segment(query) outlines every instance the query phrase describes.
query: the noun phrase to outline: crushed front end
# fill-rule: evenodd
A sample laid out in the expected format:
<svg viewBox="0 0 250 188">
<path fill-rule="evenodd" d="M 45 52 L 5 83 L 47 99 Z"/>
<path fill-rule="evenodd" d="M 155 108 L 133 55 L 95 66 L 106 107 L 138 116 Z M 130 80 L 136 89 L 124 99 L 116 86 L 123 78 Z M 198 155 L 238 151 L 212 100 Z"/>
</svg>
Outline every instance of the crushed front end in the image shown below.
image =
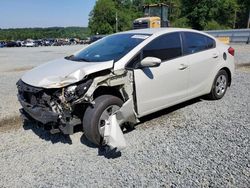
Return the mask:
<svg viewBox="0 0 250 188">
<path fill-rule="evenodd" d="M 20 111 L 24 120 L 36 121 L 39 125 L 43 126 L 46 130 L 50 130 L 51 133 L 61 132 L 65 134 L 73 134 L 74 130 L 74 126 L 81 123 L 81 116 L 76 109 L 78 106 L 74 102 L 85 94 L 90 86 L 93 80 L 85 80 L 76 84 L 68 86 L 63 88 L 53 89 L 47 89 L 31 86 L 25 83 L 21 79 L 17 82 L 18 94 L 18 99 L 22 107 Z M 85 106 L 81 106 L 83 111 L 84 107 Z"/>
</svg>

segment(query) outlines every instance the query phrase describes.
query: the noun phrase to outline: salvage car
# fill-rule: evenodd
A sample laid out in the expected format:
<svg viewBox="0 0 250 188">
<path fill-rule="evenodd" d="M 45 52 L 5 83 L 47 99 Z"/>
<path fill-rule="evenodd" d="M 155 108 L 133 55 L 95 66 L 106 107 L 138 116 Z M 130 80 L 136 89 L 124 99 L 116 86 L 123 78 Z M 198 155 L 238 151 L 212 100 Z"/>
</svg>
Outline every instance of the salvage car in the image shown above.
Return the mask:
<svg viewBox="0 0 250 188">
<path fill-rule="evenodd" d="M 4 46 L 6 45 L 5 42 L 0 41 L 0 48 L 6 47 Z"/>
<path fill-rule="evenodd" d="M 102 145 L 103 141 L 105 125 L 110 122 L 110 118 L 114 114 L 119 125 L 132 126 L 139 122 L 140 118 L 152 113 L 200 96 L 206 95 L 212 99 L 217 100 L 222 98 L 231 84 L 234 71 L 234 48 L 222 43 L 215 38 L 205 33 L 189 29 L 167 28 L 158 28 L 156 29 L 147 29 L 133 30 L 114 34 L 103 38 L 74 54 L 39 66 L 28 72 L 17 82 L 18 92 L 18 98 L 22 106 L 21 113 L 24 119 L 38 122 L 52 133 L 59 132 L 66 134 L 74 134 L 74 125 L 81 124 L 86 137 L 95 144 Z"/>
<path fill-rule="evenodd" d="M 28 41 L 26 41 L 25 46 L 28 47 L 37 47 L 38 45 L 39 44 L 32 40 Z"/>
<path fill-rule="evenodd" d="M 20 47 L 20 44 L 16 43 L 18 42 L 13 41 L 9 41 L 7 42 L 6 42 L 5 46 L 8 47 Z"/>
</svg>

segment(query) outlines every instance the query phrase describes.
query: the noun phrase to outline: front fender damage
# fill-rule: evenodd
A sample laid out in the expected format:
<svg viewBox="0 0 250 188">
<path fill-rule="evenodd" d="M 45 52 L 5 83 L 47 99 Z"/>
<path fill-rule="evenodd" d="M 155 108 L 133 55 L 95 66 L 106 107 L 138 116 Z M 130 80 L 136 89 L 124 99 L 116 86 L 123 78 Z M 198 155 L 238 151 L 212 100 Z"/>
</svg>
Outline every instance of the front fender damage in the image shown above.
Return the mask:
<svg viewBox="0 0 250 188">
<path fill-rule="evenodd" d="M 135 124 L 139 122 L 135 111 L 134 94 L 134 87 L 133 72 L 131 71 L 122 70 L 118 71 L 105 70 L 100 72 L 88 75 L 84 80 L 65 87 L 53 89 L 47 89 L 30 86 L 21 80 L 17 82 L 19 100 L 22 106 L 22 112 L 28 119 L 32 119 L 41 123 L 49 129 L 53 133 L 60 131 L 66 134 L 73 134 L 75 126 L 81 123 L 82 115 L 87 107 L 94 104 L 95 94 L 100 94 L 98 89 L 106 88 L 117 92 L 124 102 L 123 106 L 108 119 L 104 128 L 105 128 L 104 143 L 112 148 L 116 148 L 119 150 L 123 149 L 126 145 L 120 126 L 126 123 Z M 84 109 L 80 113 L 76 113 L 78 109 Z"/>
<path fill-rule="evenodd" d="M 109 87 L 120 86 L 120 92 L 122 95 L 125 102 L 121 108 L 116 112 L 112 115 L 110 117 L 108 121 L 106 121 L 104 135 L 104 143 L 112 149 L 116 149 L 116 151 L 120 151 L 126 147 L 126 143 L 121 127 L 124 123 L 128 123 L 135 124 L 139 122 L 137 115 L 135 111 L 135 106 L 133 94 L 133 83 L 134 85 L 133 76 L 133 72 L 129 71 L 120 71 L 112 74 L 99 77 L 95 78 L 92 84 L 82 99 L 76 102 L 81 102 L 81 100 L 89 101 L 90 103 L 94 102 L 93 98 L 93 94 L 96 89 L 101 86 L 107 86 Z"/>
</svg>

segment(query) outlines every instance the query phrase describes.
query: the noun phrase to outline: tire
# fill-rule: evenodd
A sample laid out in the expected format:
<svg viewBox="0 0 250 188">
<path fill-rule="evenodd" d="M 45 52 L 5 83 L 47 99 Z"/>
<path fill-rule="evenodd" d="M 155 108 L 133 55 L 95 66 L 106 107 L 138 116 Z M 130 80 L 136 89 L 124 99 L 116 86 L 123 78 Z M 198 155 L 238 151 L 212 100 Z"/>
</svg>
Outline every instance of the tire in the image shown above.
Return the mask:
<svg viewBox="0 0 250 188">
<path fill-rule="evenodd" d="M 224 70 L 220 70 L 216 76 L 214 80 L 212 88 L 210 94 L 209 93 L 208 98 L 214 100 L 218 100 L 222 98 L 225 94 L 228 86 L 228 75 L 226 71 Z"/>
<path fill-rule="evenodd" d="M 103 95 L 96 98 L 93 105 L 88 106 L 85 112 L 83 119 L 83 130 L 86 137 L 89 141 L 96 145 L 102 145 L 104 130 L 105 120 L 107 120 L 110 115 L 116 111 L 123 105 L 123 101 L 119 98 L 115 96 L 109 95 Z"/>
</svg>

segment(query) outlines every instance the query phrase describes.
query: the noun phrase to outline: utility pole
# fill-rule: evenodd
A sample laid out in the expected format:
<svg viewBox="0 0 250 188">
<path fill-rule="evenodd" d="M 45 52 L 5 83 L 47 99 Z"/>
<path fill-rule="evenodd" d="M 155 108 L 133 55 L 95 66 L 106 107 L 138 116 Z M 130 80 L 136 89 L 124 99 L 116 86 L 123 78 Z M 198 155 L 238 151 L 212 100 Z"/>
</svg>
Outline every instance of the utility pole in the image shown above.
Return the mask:
<svg viewBox="0 0 250 188">
<path fill-rule="evenodd" d="M 118 16 L 116 11 L 116 19 L 115 17 L 116 21 L 116 34 L 118 31 Z"/>
<path fill-rule="evenodd" d="M 235 10 L 234 19 L 233 29 L 235 29 L 236 25 L 237 14 L 237 10 Z"/>
<path fill-rule="evenodd" d="M 249 16 L 248 21 L 247 28 L 250 28 L 250 9 L 249 11 Z"/>
</svg>

